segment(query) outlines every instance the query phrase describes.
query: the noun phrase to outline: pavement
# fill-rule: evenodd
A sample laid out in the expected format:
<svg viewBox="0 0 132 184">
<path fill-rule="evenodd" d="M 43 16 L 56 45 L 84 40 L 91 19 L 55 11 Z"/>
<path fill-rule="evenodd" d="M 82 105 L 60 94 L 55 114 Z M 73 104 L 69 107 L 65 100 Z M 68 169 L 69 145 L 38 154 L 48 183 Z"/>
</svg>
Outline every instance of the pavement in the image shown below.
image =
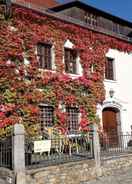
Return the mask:
<svg viewBox="0 0 132 184">
<path fill-rule="evenodd" d="M 132 184 L 132 167 L 130 167 L 130 168 L 118 170 L 114 172 L 115 173 L 109 176 L 106 176 L 100 177 L 94 180 L 82 183 L 83 184 Z"/>
<path fill-rule="evenodd" d="M 0 180 L 0 184 L 7 184 L 7 182 L 5 180 L 1 179 Z"/>
</svg>

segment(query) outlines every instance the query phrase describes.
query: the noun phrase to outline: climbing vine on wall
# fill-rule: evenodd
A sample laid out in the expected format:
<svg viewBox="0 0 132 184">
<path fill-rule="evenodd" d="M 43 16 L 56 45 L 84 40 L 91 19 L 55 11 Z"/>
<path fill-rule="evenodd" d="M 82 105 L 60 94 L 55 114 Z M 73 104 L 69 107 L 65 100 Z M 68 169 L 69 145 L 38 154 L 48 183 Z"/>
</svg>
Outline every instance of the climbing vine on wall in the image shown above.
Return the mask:
<svg viewBox="0 0 132 184">
<path fill-rule="evenodd" d="M 7 21 L 4 19 L 3 12 L 3 8 L 1 5 L 0 10 L 0 104 L 0 127 L 1 129 L 0 134 L 7 134 L 9 127 L 16 123 L 23 123 L 25 126 L 28 133 L 33 134 L 38 131 L 37 126 L 39 122 L 38 116 L 39 112 L 38 104 L 42 102 L 47 103 L 53 106 L 55 110 L 55 125 L 65 132 L 67 127 L 65 123 L 68 116 L 60 108 L 60 102 L 62 105 L 75 106 L 79 107 L 81 114 L 80 129 L 86 131 L 88 130 L 88 125 L 96 122 L 99 120 L 96 116 L 96 107 L 97 103 L 102 103 L 104 99 L 105 93 L 103 82 L 104 78 L 104 71 L 105 55 L 110 47 L 123 51 L 128 52 L 132 50 L 132 45 L 124 42 L 115 38 L 94 32 L 76 25 L 64 22 L 50 16 L 40 14 L 31 10 L 14 6 L 13 9 L 13 17 Z M 64 65 L 63 61 L 64 51 L 64 43 L 68 38 L 74 44 L 74 48 L 79 52 L 81 65 L 83 69 L 83 75 L 73 78 L 69 75 L 64 73 Z M 36 45 L 40 42 L 54 44 L 56 72 L 51 71 L 39 70 L 36 52 Z M 94 68 L 93 72 L 89 71 L 92 64 Z"/>
</svg>

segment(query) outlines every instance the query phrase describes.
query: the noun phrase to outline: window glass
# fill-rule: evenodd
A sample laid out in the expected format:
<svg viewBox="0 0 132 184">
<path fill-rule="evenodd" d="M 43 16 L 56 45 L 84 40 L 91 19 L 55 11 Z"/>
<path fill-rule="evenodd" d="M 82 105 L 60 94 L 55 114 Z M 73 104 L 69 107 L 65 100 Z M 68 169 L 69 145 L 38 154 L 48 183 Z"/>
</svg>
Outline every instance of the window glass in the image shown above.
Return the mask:
<svg viewBox="0 0 132 184">
<path fill-rule="evenodd" d="M 114 66 L 113 68 L 114 64 L 113 66 L 114 59 L 110 58 L 106 58 L 105 67 L 105 78 L 109 80 L 114 80 Z"/>
<path fill-rule="evenodd" d="M 77 131 L 79 128 L 79 109 L 75 107 L 66 107 L 66 111 L 68 116 L 68 120 L 67 125 L 68 123 L 68 129 L 70 132 L 75 131 Z"/>
<path fill-rule="evenodd" d="M 40 117 L 41 129 L 43 132 L 45 126 L 46 127 L 52 127 L 53 125 L 53 121 L 54 117 L 53 119 L 54 112 L 54 108 L 51 106 L 46 106 L 42 105 L 38 107 L 40 107 Z"/>
<path fill-rule="evenodd" d="M 97 16 L 96 15 L 89 12 L 85 12 L 84 19 L 85 22 L 90 25 L 97 26 Z"/>
<path fill-rule="evenodd" d="M 51 45 L 47 44 L 39 43 L 37 46 L 37 54 L 39 58 L 39 67 L 45 69 L 52 69 L 51 56 Z"/>
<path fill-rule="evenodd" d="M 76 63 L 77 56 L 77 52 L 76 51 L 71 49 L 65 48 L 64 52 L 65 52 L 64 58 L 65 64 L 65 72 L 75 74 L 77 74 L 77 61 Z"/>
</svg>

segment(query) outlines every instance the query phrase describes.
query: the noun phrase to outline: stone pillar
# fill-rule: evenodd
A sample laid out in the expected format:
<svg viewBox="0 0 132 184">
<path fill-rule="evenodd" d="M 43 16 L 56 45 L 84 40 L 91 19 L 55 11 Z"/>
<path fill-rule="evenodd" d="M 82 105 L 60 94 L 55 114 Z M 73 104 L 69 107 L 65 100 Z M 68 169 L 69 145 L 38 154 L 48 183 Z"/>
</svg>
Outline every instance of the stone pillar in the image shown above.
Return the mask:
<svg viewBox="0 0 132 184">
<path fill-rule="evenodd" d="M 93 146 L 94 156 L 96 167 L 97 176 L 100 176 L 101 174 L 101 166 L 100 151 L 100 146 L 99 137 L 98 130 L 98 126 L 95 124 L 93 128 Z"/>
<path fill-rule="evenodd" d="M 24 126 L 21 124 L 15 124 L 14 127 L 13 145 L 13 167 L 16 177 L 16 184 L 25 184 L 25 145 Z"/>
</svg>

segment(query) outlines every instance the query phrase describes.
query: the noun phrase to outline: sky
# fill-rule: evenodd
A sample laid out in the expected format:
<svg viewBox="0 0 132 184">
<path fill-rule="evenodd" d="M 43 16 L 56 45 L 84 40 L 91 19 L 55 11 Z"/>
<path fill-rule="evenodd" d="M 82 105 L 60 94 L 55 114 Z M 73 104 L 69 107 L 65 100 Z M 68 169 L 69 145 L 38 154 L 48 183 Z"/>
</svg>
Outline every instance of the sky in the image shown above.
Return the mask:
<svg viewBox="0 0 132 184">
<path fill-rule="evenodd" d="M 87 4 L 95 7 L 99 9 L 103 10 L 116 16 L 120 17 L 124 19 L 132 22 L 132 0 L 80 0 L 83 2 L 87 3 Z M 63 3 L 63 2 L 67 2 L 71 0 L 57 0 L 59 1 Z"/>
</svg>

